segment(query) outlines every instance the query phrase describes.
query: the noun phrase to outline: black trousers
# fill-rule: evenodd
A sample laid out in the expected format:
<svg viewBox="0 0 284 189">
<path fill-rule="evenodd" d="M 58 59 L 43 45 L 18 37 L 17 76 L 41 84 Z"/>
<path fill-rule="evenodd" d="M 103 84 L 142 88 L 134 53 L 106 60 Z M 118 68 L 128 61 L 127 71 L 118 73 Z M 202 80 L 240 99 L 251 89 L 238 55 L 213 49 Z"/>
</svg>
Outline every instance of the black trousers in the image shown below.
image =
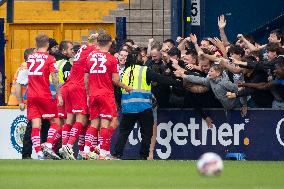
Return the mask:
<svg viewBox="0 0 284 189">
<path fill-rule="evenodd" d="M 22 158 L 23 159 L 27 159 L 31 158 L 32 150 L 32 142 L 31 137 L 32 127 L 32 123 L 30 120 L 27 125 L 27 127 L 24 136 L 23 141 Z M 41 143 L 43 143 L 47 141 L 48 132 L 50 125 L 50 124 L 49 120 L 47 120 L 43 119 L 42 122 L 41 132 L 40 135 L 41 139 Z"/>
<path fill-rule="evenodd" d="M 136 122 L 138 122 L 140 127 L 141 127 L 141 136 L 142 138 L 140 152 L 140 158 L 143 159 L 147 159 L 147 158 L 149 154 L 149 150 L 151 142 L 151 138 L 153 134 L 153 125 L 154 121 L 153 117 L 153 113 L 152 109 L 148 109 L 140 113 L 133 113 L 123 114 L 122 116 L 122 120 L 119 129 L 119 135 L 118 140 L 115 147 L 115 151 L 113 155 L 120 158 L 123 156 L 123 151 L 128 138 L 135 125 Z"/>
</svg>

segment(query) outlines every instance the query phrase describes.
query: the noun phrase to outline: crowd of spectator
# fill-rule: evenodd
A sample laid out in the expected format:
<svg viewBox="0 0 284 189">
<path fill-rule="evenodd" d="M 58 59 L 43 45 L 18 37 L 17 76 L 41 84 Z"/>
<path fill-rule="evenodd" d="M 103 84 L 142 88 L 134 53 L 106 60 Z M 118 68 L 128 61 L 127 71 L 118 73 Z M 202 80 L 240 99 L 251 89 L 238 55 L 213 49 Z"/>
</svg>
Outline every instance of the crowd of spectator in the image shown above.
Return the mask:
<svg viewBox="0 0 284 189">
<path fill-rule="evenodd" d="M 226 21 L 223 14 L 218 19 L 218 25 L 220 33 L 220 38 L 212 36 L 211 38 L 198 39 L 195 34 L 191 34 L 187 37 L 179 37 L 175 40 L 170 39 L 166 39 L 163 43 L 157 42 L 153 39 L 149 39 L 147 47 L 140 47 L 130 39 L 125 40 L 122 46 L 117 47 L 115 41 L 110 53 L 117 57 L 119 64 L 119 72 L 121 76 L 124 70 L 131 64 L 131 54 L 139 52 L 142 58 L 141 64 L 149 67 L 155 72 L 181 81 L 184 85 L 179 87 L 174 87 L 162 84 L 152 83 L 152 93 L 156 100 L 156 105 L 160 108 L 194 108 L 202 118 L 204 118 L 209 126 L 213 124 L 210 117 L 202 108 L 222 108 L 229 110 L 237 108 L 241 108 L 241 113 L 244 117 L 247 112 L 248 108 L 265 108 L 284 109 L 284 49 L 284 38 L 282 33 L 279 29 L 271 31 L 266 44 L 262 45 L 258 43 L 250 36 L 243 34 L 237 35 L 235 39 L 231 41 L 228 40 L 225 33 Z M 57 61 L 62 60 L 62 74 L 58 80 L 64 82 L 67 78 L 72 65 L 72 60 L 80 45 L 74 44 L 70 41 L 62 41 L 59 45 L 55 40 L 50 39 L 49 53 L 55 56 Z M 116 95 L 119 103 L 120 92 L 116 91 Z"/>
<path fill-rule="evenodd" d="M 178 37 L 175 41 L 171 39 L 166 39 L 162 44 L 150 38 L 147 47 L 138 47 L 132 40 L 127 39 L 118 53 L 114 53 L 119 61 L 120 73 L 127 65 L 127 55 L 134 51 L 140 51 L 143 60 L 143 64 L 149 67 L 155 72 L 183 81 L 183 87 L 173 87 L 161 84 L 153 83 L 152 91 L 157 101 L 158 108 L 193 108 L 205 119 L 209 126 L 212 124 L 211 118 L 202 108 L 223 108 L 226 110 L 240 108 L 242 116 L 245 116 L 249 108 L 263 108 L 284 109 L 284 40 L 283 33 L 278 29 L 271 31 L 268 40 L 267 44 L 262 45 L 254 41 L 253 37 L 248 35 L 242 34 L 237 35 L 235 39 L 231 41 L 227 39 L 225 31 L 226 23 L 225 16 L 221 15 L 218 19 L 218 25 L 220 33 L 220 38 L 216 37 L 204 38 L 198 44 L 198 39 L 195 34 L 191 34 L 187 37 Z"/>
</svg>

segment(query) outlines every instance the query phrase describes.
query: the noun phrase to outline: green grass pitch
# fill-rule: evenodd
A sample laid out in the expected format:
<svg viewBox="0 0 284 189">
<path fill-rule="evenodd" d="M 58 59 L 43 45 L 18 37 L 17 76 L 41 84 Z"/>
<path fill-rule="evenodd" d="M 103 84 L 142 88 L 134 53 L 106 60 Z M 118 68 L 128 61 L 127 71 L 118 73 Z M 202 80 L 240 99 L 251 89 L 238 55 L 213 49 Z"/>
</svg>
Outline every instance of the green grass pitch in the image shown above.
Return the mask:
<svg viewBox="0 0 284 189">
<path fill-rule="evenodd" d="M 224 161 L 224 170 L 221 176 L 213 178 L 207 178 L 199 175 L 196 170 L 196 161 L 48 161 L 26 160 L 0 160 L 0 189 L 90 189 L 144 189 L 148 188 L 159 189 L 167 189 L 171 188 L 178 189 L 269 189 L 284 189 L 284 162 Z"/>
</svg>

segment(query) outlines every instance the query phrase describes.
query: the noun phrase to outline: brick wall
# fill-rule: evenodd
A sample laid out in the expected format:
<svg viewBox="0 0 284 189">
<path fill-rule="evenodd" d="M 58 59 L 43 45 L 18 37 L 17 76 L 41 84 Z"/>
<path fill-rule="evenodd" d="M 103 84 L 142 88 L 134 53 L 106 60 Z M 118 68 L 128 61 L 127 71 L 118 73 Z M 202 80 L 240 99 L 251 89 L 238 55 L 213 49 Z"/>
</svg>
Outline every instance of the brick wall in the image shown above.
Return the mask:
<svg viewBox="0 0 284 189">
<path fill-rule="evenodd" d="M 129 4 L 120 4 L 119 9 L 111 11 L 109 16 L 105 17 L 103 20 L 106 22 L 115 22 L 115 17 L 120 17 L 125 16 L 127 21 L 127 38 L 133 39 L 137 43 L 142 46 L 147 46 L 148 39 L 153 37 L 157 41 L 163 42 L 163 40 L 171 37 L 171 17 L 170 0 L 129 0 Z"/>
</svg>

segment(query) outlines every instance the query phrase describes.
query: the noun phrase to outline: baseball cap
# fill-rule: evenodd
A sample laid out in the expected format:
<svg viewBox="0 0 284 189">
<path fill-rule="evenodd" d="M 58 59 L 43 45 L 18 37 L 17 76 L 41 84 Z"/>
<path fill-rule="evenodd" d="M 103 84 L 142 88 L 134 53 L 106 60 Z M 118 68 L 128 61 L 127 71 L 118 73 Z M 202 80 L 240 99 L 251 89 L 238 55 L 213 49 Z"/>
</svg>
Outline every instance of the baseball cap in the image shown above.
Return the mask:
<svg viewBox="0 0 284 189">
<path fill-rule="evenodd" d="M 49 46 L 48 51 L 53 47 L 58 45 L 57 41 L 55 39 L 51 38 L 49 38 Z"/>
</svg>

